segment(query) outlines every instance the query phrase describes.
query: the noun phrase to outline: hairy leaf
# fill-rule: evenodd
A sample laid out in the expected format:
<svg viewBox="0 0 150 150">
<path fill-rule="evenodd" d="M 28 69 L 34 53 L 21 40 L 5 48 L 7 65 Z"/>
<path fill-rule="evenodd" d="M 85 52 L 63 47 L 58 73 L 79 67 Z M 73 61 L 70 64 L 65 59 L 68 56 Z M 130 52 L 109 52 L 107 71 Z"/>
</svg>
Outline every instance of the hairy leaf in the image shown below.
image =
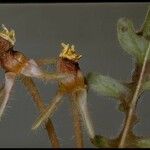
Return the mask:
<svg viewBox="0 0 150 150">
<path fill-rule="evenodd" d="M 146 39 L 150 40 L 150 6 L 149 8 L 146 15 L 145 20 L 142 26 L 142 29 L 143 35 Z"/>
<path fill-rule="evenodd" d="M 146 139 L 142 139 L 138 140 L 137 145 L 136 143 L 137 147 L 142 148 L 150 148 L 150 138 L 144 138 Z"/>
<path fill-rule="evenodd" d="M 144 82 L 143 86 L 143 90 L 150 90 L 150 80 L 149 80 L 145 82 Z"/>
<path fill-rule="evenodd" d="M 109 140 L 106 138 L 102 136 L 96 135 L 94 139 L 91 139 L 91 141 L 96 147 L 101 148 L 109 148 L 110 147 Z"/>
<path fill-rule="evenodd" d="M 130 19 L 125 18 L 121 18 L 121 20 L 120 18 L 117 24 L 117 29 L 118 39 L 120 43 L 120 44 L 125 51 L 134 57 L 135 57 L 138 63 L 142 63 L 144 58 L 144 55 L 148 47 L 148 40 L 147 40 L 142 36 L 137 35 L 135 32 L 132 21 L 128 20 Z"/>
<path fill-rule="evenodd" d="M 94 73 L 90 73 L 87 75 L 87 79 L 89 88 L 93 89 L 93 90 L 98 92 L 99 93 L 100 93 L 105 96 L 116 97 L 117 99 L 120 95 L 125 93 L 128 92 L 128 88 L 122 84 L 118 81 L 109 77 Z"/>
</svg>

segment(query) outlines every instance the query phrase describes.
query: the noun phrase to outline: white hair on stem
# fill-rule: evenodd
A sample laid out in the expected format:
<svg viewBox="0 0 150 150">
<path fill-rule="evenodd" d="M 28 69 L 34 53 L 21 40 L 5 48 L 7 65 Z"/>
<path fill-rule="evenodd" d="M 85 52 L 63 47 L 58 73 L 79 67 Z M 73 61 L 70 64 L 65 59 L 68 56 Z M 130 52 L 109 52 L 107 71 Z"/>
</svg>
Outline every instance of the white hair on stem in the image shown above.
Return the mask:
<svg viewBox="0 0 150 150">
<path fill-rule="evenodd" d="M 22 69 L 21 73 L 26 76 L 40 78 L 46 80 L 58 80 L 64 78 L 72 76 L 70 74 L 60 73 L 51 73 L 44 71 L 42 71 L 36 62 L 32 59 L 30 59 L 27 63 L 25 67 Z"/>
<path fill-rule="evenodd" d="M 10 95 L 10 93 L 14 83 L 16 75 L 14 73 L 8 72 L 9 73 L 5 73 L 5 83 L 4 88 L 0 91 L 2 92 L 1 95 L 0 112 L 0 120 L 2 116 L 4 111 Z"/>
<path fill-rule="evenodd" d="M 87 103 L 87 90 L 85 89 L 79 89 L 81 90 L 76 90 L 78 91 L 74 92 L 75 97 L 76 95 L 76 100 L 78 104 L 78 108 L 81 114 L 83 121 L 84 124 L 87 130 L 89 136 L 92 140 L 95 136 L 95 134 L 93 124 L 89 114 Z"/>
<path fill-rule="evenodd" d="M 78 102 L 76 100 L 76 96 L 75 94 L 71 94 L 71 101 L 70 99 L 71 105 L 71 109 L 73 120 L 74 131 L 74 135 L 76 146 L 76 148 L 83 148 L 84 146 L 83 137 L 82 126 L 83 128 L 82 123 L 82 117 L 78 108 Z"/>
<path fill-rule="evenodd" d="M 21 73 L 26 76 L 35 77 L 41 76 L 42 75 L 42 71 L 41 70 L 37 64 L 33 59 L 30 59 L 27 63 L 25 67 L 23 68 Z"/>
</svg>

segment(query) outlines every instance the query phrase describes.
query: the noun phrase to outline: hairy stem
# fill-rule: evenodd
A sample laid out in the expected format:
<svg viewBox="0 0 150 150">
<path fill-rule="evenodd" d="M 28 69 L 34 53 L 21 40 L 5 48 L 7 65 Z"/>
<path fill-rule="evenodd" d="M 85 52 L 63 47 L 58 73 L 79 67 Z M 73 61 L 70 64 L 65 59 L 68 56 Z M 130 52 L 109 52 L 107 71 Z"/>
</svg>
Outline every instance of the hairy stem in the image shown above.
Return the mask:
<svg viewBox="0 0 150 150">
<path fill-rule="evenodd" d="M 94 139 L 95 135 L 95 133 L 93 123 L 90 116 L 87 103 L 87 89 L 81 89 L 79 90 L 78 90 L 75 92 L 77 104 L 78 104 L 77 106 L 78 110 L 80 113 L 82 117 L 82 120 L 87 131 L 88 135 L 90 138 L 90 139 Z"/>
<path fill-rule="evenodd" d="M 66 76 L 70 74 L 60 73 L 51 73 L 44 71 L 43 71 L 41 76 L 37 77 L 47 81 L 50 80 L 58 80 L 68 77 Z"/>
<path fill-rule="evenodd" d="M 42 99 L 36 86 L 31 77 L 21 76 L 20 77 L 20 78 L 22 82 L 27 89 L 28 91 L 31 95 L 36 105 L 40 112 L 44 109 L 45 105 L 44 107 L 44 103 Z M 58 148 L 60 147 L 58 139 L 52 122 L 50 119 L 45 124 L 46 131 L 47 129 L 48 136 L 51 142 L 53 148 Z"/>
<path fill-rule="evenodd" d="M 0 103 L 0 120 L 5 110 L 7 103 L 9 99 L 12 88 L 13 87 L 16 76 L 16 74 L 9 72 L 7 73 L 5 73 L 5 85 L 3 89 L 1 95 L 2 93 Z"/>
<path fill-rule="evenodd" d="M 119 145 L 119 148 L 123 148 L 125 145 L 127 136 L 129 132 L 129 129 L 132 121 L 133 113 L 134 115 L 136 105 L 138 98 L 140 92 L 143 79 L 143 77 L 145 70 L 146 64 L 150 50 L 150 43 L 149 46 L 146 52 L 144 59 L 142 68 L 139 78 L 135 91 L 133 95 L 133 97 L 131 101 L 127 117 L 124 128 L 122 134 Z"/>
<path fill-rule="evenodd" d="M 77 104 L 76 97 L 73 93 L 71 100 L 71 108 L 73 120 L 74 129 L 75 137 L 76 147 L 78 148 L 82 148 L 84 147 L 83 138 L 82 127 L 81 122 L 81 118 L 80 111 L 79 113 L 77 106 L 78 108 Z"/>
<path fill-rule="evenodd" d="M 52 117 L 52 116 L 60 104 L 61 104 L 63 95 L 64 95 L 64 93 L 60 91 L 58 91 L 55 96 L 50 102 L 46 108 L 42 111 L 37 119 L 34 123 L 32 127 L 33 130 L 37 129 L 42 123 L 47 122 L 48 118 Z"/>
<path fill-rule="evenodd" d="M 48 58 L 44 58 L 42 59 L 37 59 L 36 62 L 39 66 L 52 64 L 56 64 L 57 60 L 57 58 L 51 58 L 53 59 Z"/>
</svg>

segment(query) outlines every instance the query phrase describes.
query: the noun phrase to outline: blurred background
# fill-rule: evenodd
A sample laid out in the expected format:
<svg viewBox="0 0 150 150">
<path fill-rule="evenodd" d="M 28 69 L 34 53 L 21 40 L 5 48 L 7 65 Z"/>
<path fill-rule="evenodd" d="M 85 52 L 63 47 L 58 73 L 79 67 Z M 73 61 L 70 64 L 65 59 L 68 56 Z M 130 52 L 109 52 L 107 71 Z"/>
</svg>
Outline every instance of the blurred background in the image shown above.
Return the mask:
<svg viewBox="0 0 150 150">
<path fill-rule="evenodd" d="M 130 18 L 133 22 L 136 30 L 138 30 L 142 24 L 148 8 L 149 3 L 78 3 L 61 3 L 55 4 L 0 4 L 0 23 L 12 28 L 16 31 L 16 38 L 17 40 L 15 49 L 22 52 L 27 56 L 34 59 L 51 57 L 49 58 L 57 57 L 61 49 L 61 42 L 73 44 L 79 53 L 83 55 L 82 59 L 80 61 L 80 66 L 85 75 L 89 72 L 95 72 L 112 77 L 119 80 L 129 80 L 134 66 L 132 59 L 120 46 L 117 38 L 116 25 L 119 18 L 124 17 Z M 51 147 L 46 132 L 41 128 L 35 131 L 31 131 L 31 127 L 38 115 L 38 111 L 34 104 L 30 95 L 18 80 L 15 84 L 10 98 L 4 115 L 0 123 L 0 147 L 11 147 L 29 148 L 42 147 L 46 148 Z M 97 134 L 100 134 L 110 138 L 115 138 L 121 129 L 124 116 L 125 115 L 117 110 L 117 104 L 114 99 L 105 97 L 91 91 L 88 92 L 88 104 L 90 112 L 95 128 Z M 67 98 L 63 98 L 63 102 L 52 118 L 58 136 L 60 141 L 61 147 L 75 147 L 74 143 L 73 128 L 70 107 L 70 103 Z M 134 131 L 139 135 L 150 136 L 150 121 L 149 117 L 150 113 L 149 109 L 150 101 L 150 92 L 144 92 L 146 93 L 142 96 L 138 105 L 138 113 L 141 121 L 136 125 Z M 46 83 L 35 79 L 35 81 L 46 104 L 50 102 L 51 98 L 55 95 L 57 88 L 55 82 Z M 86 132 L 84 130 L 84 135 L 85 147 L 92 148 L 93 146 L 90 142 Z M 2 69 L 0 72 L 1 85 L 4 81 L 4 73 Z M 55 71 L 55 66 L 48 66 L 44 69 L 51 71 Z"/>
</svg>

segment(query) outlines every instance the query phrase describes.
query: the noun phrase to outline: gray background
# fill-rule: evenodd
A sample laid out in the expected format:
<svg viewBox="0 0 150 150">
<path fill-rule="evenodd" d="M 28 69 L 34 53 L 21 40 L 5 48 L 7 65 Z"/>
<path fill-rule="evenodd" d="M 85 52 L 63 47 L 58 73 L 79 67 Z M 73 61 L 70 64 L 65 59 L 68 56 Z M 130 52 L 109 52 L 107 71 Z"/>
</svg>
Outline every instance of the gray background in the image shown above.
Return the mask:
<svg viewBox="0 0 150 150">
<path fill-rule="evenodd" d="M 77 4 L 0 4 L 0 24 L 4 24 L 8 27 L 14 28 L 16 32 L 16 49 L 25 53 L 29 58 L 36 58 L 53 57 L 58 56 L 61 48 L 60 43 L 63 42 L 74 44 L 79 53 L 83 55 L 83 57 L 80 61 L 80 66 L 84 73 L 91 72 L 97 72 L 121 80 L 125 80 L 129 79 L 133 65 L 131 57 L 122 50 L 117 39 L 116 28 L 117 20 L 121 17 L 127 17 L 133 20 L 136 29 L 138 29 L 143 22 L 148 7 L 148 3 L 121 3 Z M 46 132 L 41 128 L 34 132 L 31 131 L 31 127 L 38 114 L 37 110 L 30 96 L 26 91 L 20 82 L 17 81 L 13 89 L 5 114 L 0 123 L 0 147 L 50 147 Z M 95 127 L 96 133 L 111 137 L 111 138 L 116 137 L 121 127 L 124 115 L 117 110 L 117 104 L 114 100 L 99 95 L 89 90 L 88 96 L 89 108 Z M 52 118 L 61 143 L 61 147 L 74 147 L 71 114 L 70 115 L 69 101 L 64 97 L 64 101 Z M 135 132 L 139 135 L 150 136 L 150 121 L 149 117 L 150 93 L 146 92 L 141 98 L 140 104 L 138 106 L 138 111 L 141 121 L 135 128 Z M 51 97 L 53 97 L 57 88 L 55 83 L 48 83 L 48 84 L 35 80 L 46 104 L 48 104 Z M 84 132 L 85 142 L 86 147 L 93 147 L 88 138 L 86 132 Z M 0 71 L 1 83 L 4 81 L 4 74 L 2 70 Z M 55 68 L 50 66 L 45 68 L 53 71 Z"/>
</svg>

